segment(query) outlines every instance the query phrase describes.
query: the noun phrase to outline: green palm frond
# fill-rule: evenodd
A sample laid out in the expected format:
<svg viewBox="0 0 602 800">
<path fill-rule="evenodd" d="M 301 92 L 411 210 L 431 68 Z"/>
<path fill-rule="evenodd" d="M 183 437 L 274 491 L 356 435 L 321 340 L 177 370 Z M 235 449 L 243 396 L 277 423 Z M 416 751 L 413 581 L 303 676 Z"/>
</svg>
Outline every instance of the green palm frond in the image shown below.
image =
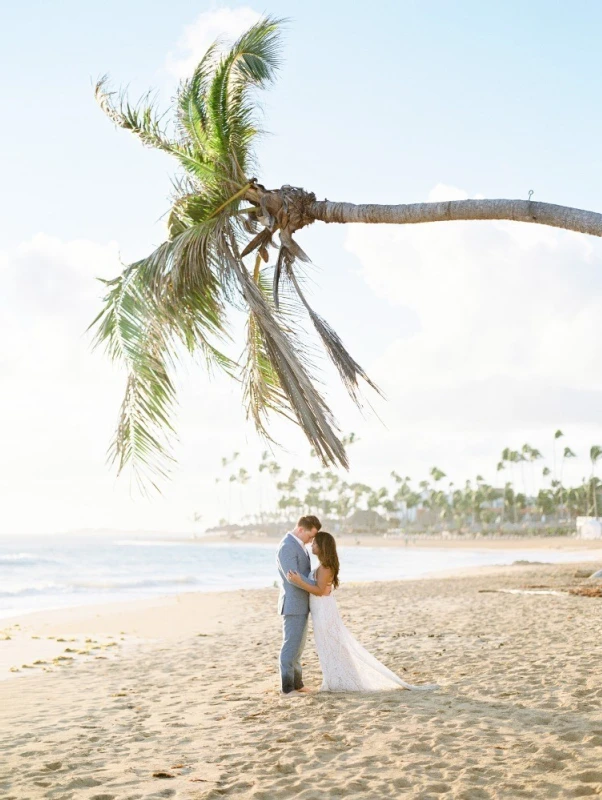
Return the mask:
<svg viewBox="0 0 602 800">
<path fill-rule="evenodd" d="M 183 81 L 178 91 L 176 112 L 179 130 L 183 138 L 187 138 L 197 150 L 208 157 L 210 148 L 210 134 L 207 115 L 206 98 L 217 62 L 219 53 L 218 43 L 214 43 L 208 50 L 203 58 L 196 68 L 191 78 Z"/>
<path fill-rule="evenodd" d="M 108 90 L 108 79 L 105 75 L 96 84 L 95 95 L 100 107 L 116 126 L 128 130 L 139 138 L 144 145 L 158 149 L 175 157 L 183 168 L 200 182 L 215 180 L 215 166 L 203 159 L 200 153 L 186 141 L 178 142 L 169 137 L 166 127 L 162 123 L 163 117 L 156 111 L 154 103 L 149 94 L 145 95 L 137 104 L 131 104 L 125 95 L 121 95 L 116 104 L 113 99 L 116 93 Z"/>
<path fill-rule="evenodd" d="M 161 118 L 155 110 L 150 94 L 145 95 L 135 106 L 130 103 L 125 95 L 121 95 L 117 105 L 113 99 L 116 94 L 108 89 L 108 76 L 104 75 L 95 85 L 95 96 L 99 105 L 104 112 L 117 126 L 130 131 L 138 137 L 145 145 L 169 152 L 173 152 L 175 145 L 169 138 L 161 122 Z"/>
<path fill-rule="evenodd" d="M 124 365 L 127 371 L 127 383 L 116 432 L 109 450 L 110 460 L 118 465 L 119 473 L 128 461 L 133 467 L 134 476 L 142 489 L 149 483 L 155 487 L 157 479 L 167 477 L 173 459 L 168 436 L 174 432 L 170 417 L 175 398 L 175 392 L 169 369 L 172 358 L 161 316 L 156 313 L 152 296 L 141 282 L 135 265 L 125 270 L 119 278 L 105 283 L 109 288 L 103 310 L 91 325 L 96 326 L 96 345 L 104 344 L 111 359 Z"/>
<path fill-rule="evenodd" d="M 167 259 L 165 244 L 148 258 L 130 266 L 116 280 L 105 282 L 109 289 L 101 312 L 90 326 L 96 329 L 95 346 L 104 345 L 110 358 L 124 366 L 127 373 L 127 385 L 115 436 L 109 451 L 110 460 L 118 465 L 118 473 L 130 462 L 139 487 L 143 490 L 147 483 L 157 488 L 157 481 L 167 476 L 173 463 L 173 455 L 168 441 L 175 432 L 172 420 L 176 397 L 172 374 L 182 348 L 192 352 L 201 350 L 209 370 L 220 369 L 234 376 L 237 365 L 216 347 L 211 339 L 226 339 L 225 312 L 215 281 L 188 287 L 186 292 L 175 292 L 169 275 L 160 277 L 153 272 L 157 265 Z"/>
<path fill-rule="evenodd" d="M 280 62 L 280 46 L 279 29 L 282 21 L 268 17 L 253 26 L 238 39 L 230 50 L 219 62 L 216 68 L 207 93 L 207 128 L 209 133 L 210 149 L 209 154 L 216 160 L 229 165 L 232 177 L 244 176 L 250 165 L 252 141 L 258 132 L 255 122 L 256 112 L 252 99 L 252 89 L 265 88 L 274 78 Z"/>
<path fill-rule="evenodd" d="M 291 420 L 290 408 L 280 382 L 278 374 L 271 360 L 261 329 L 260 323 L 255 313 L 250 310 L 247 323 L 247 335 L 246 356 L 243 366 L 244 403 L 247 411 L 247 417 L 252 419 L 257 429 L 267 440 L 272 440 L 267 428 L 267 419 L 270 412 L 276 412 Z M 267 305 L 274 305 L 271 297 L 270 280 L 267 272 L 259 269 L 260 258 L 257 257 L 253 278 Z"/>
</svg>

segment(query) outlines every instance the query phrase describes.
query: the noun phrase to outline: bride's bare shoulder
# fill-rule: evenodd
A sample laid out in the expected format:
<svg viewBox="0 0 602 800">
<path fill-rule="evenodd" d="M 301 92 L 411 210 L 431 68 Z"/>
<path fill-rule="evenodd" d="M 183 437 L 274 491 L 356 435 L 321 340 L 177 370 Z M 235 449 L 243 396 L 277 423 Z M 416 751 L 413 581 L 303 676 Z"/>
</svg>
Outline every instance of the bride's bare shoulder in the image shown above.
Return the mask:
<svg viewBox="0 0 602 800">
<path fill-rule="evenodd" d="M 321 565 L 320 564 L 316 571 L 316 579 L 318 576 L 325 578 L 327 582 L 331 581 L 333 577 L 333 572 L 331 568 Z"/>
</svg>

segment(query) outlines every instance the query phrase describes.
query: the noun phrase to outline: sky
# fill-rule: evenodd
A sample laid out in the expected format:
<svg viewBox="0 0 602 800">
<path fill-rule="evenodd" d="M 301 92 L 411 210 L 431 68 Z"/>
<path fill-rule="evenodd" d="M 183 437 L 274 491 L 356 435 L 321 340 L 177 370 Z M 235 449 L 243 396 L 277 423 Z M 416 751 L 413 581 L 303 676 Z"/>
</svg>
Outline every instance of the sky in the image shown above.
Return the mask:
<svg viewBox="0 0 602 800">
<path fill-rule="evenodd" d="M 174 164 L 110 123 L 93 102 L 93 82 L 108 72 L 115 87 L 127 86 L 134 99 L 152 87 L 164 107 L 215 37 L 234 38 L 264 12 L 286 18 L 283 65 L 276 85 L 261 97 L 262 126 L 269 132 L 258 145 L 259 180 L 267 186 L 297 185 L 335 201 L 398 203 L 469 197 L 520 197 L 602 211 L 602 57 L 599 46 L 602 12 L 600 3 L 431 1 L 208 3 L 107 0 L 102 4 L 52 0 L 0 4 L 4 123 L 0 128 L 0 271 L 3 289 L 0 298 L 0 532 L 51 532 L 84 529 L 191 531 L 195 513 L 207 527 L 226 515 L 223 458 L 239 451 L 238 465 L 255 472 L 264 446 L 244 417 L 239 386 L 222 379 L 210 381 L 193 361 L 179 373 L 178 467 L 159 497 L 141 498 L 105 461 L 123 390 L 123 375 L 92 348 L 86 328 L 99 309 L 103 286 L 95 279 L 114 277 L 124 264 L 145 255 L 163 240 Z M 435 464 L 456 482 L 480 474 L 494 484 L 501 449 L 531 443 L 551 461 L 553 432 L 560 427 L 578 456 L 566 477 L 577 481 L 588 472 L 588 447 L 602 443 L 602 243 L 597 239 L 543 227 L 500 222 L 456 223 L 411 226 L 328 226 L 318 223 L 297 235 L 311 259 L 312 300 L 386 395 L 386 401 L 372 397 L 362 416 L 345 397 L 328 365 L 324 365 L 323 385 L 343 431 L 356 433 L 348 479 L 385 484 L 392 469 L 421 481 Z M 293 426 L 277 424 L 273 430 L 284 448 L 273 453 L 284 469 L 310 467 L 307 444 Z M 228 510 L 232 517 L 259 509 L 260 484 L 252 480 Z"/>
</svg>

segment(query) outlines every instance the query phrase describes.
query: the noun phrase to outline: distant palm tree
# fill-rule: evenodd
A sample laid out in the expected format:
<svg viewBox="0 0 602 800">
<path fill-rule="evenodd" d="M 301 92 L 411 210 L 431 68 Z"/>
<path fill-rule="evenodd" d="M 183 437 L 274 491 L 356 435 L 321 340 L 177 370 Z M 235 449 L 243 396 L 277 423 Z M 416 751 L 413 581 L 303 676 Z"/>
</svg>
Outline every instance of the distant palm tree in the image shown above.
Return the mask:
<svg viewBox="0 0 602 800">
<path fill-rule="evenodd" d="M 394 501 L 398 504 L 399 511 L 403 510 L 404 518 L 407 523 L 409 520 L 409 514 L 410 506 L 408 503 L 408 499 L 414 494 L 411 489 L 410 484 L 411 480 L 410 476 L 406 476 L 403 478 L 393 471 L 391 475 L 398 487 L 393 497 Z"/>
<path fill-rule="evenodd" d="M 430 474 L 436 484 L 441 480 L 446 477 L 445 473 L 436 466 L 432 467 L 429 474 Z"/>
<path fill-rule="evenodd" d="M 595 474 L 596 465 L 602 457 L 602 446 L 591 446 L 590 452 L 591 470 L 591 481 L 593 502 L 594 516 L 598 517 L 597 501 L 598 487 L 598 481 Z"/>
<path fill-rule="evenodd" d="M 526 497 L 527 494 L 527 484 L 525 474 L 524 464 L 529 460 L 532 449 L 529 444 L 524 444 L 521 449 L 519 456 L 519 460 L 521 464 L 521 471 L 524 493 Z"/>
<path fill-rule="evenodd" d="M 350 489 L 352 493 L 352 505 L 354 512 L 360 510 L 362 497 L 365 495 L 369 496 L 372 491 L 371 487 L 365 484 L 359 483 L 357 482 L 350 485 Z"/>
<path fill-rule="evenodd" d="M 502 493 L 503 504 L 502 509 L 502 524 L 505 520 L 506 504 L 506 493 L 504 490 Z M 496 470 L 499 473 L 505 469 L 505 465 L 503 460 L 497 463 Z"/>
<path fill-rule="evenodd" d="M 379 509 L 383 510 L 387 507 L 385 505 L 389 499 L 387 488 L 383 487 L 379 489 L 371 491 L 367 498 L 367 506 L 368 510 L 378 513 Z"/>
<path fill-rule="evenodd" d="M 334 509 L 339 520 L 345 520 L 351 511 L 352 499 L 348 491 L 348 484 L 342 483 L 334 505 Z"/>
<path fill-rule="evenodd" d="M 566 460 L 571 459 L 576 457 L 576 454 L 569 447 L 565 447 L 563 453 L 562 462 L 561 460 L 560 478 L 561 484 L 563 479 L 563 474 L 564 464 Z"/>
<path fill-rule="evenodd" d="M 576 455 L 569 447 L 565 447 L 563 453 L 560 470 L 560 480 L 559 478 L 561 493 L 561 500 L 563 507 L 566 503 L 566 492 L 564 488 L 563 478 L 564 466 L 566 460 L 571 459 L 576 457 Z"/>
<path fill-rule="evenodd" d="M 556 462 L 556 441 L 564 436 L 563 432 L 559 428 L 555 432 L 553 440 L 553 468 L 554 478 L 556 479 L 557 475 Z"/>
<path fill-rule="evenodd" d="M 197 534 L 198 532 L 196 528 L 196 527 L 200 522 L 202 520 L 203 516 L 200 512 L 193 512 L 192 519 L 192 521 L 194 525 L 193 534 L 193 538 L 197 539 Z"/>
<path fill-rule="evenodd" d="M 513 521 L 516 525 L 517 520 L 516 503 L 516 499 L 514 490 L 511 482 L 507 482 L 504 487 L 504 503 L 513 509 Z"/>
<path fill-rule="evenodd" d="M 531 468 L 533 487 L 533 496 L 535 497 L 537 490 L 536 486 L 534 465 L 535 461 L 542 458 L 542 454 L 538 449 L 534 448 L 527 444 L 525 444 L 522 449 L 523 455 L 531 464 Z"/>
<path fill-rule="evenodd" d="M 200 351 L 208 366 L 242 378 L 247 414 L 266 438 L 268 415 L 273 411 L 297 421 L 323 464 L 347 465 L 347 456 L 330 409 L 316 387 L 315 370 L 296 328 L 300 313 L 309 317 L 352 398 L 357 401 L 360 380 L 377 389 L 346 349 L 336 332 L 310 306 L 302 290 L 299 265 L 310 260 L 293 238 L 296 231 L 315 222 L 411 223 L 457 219 L 513 219 L 602 235 L 602 214 L 527 200 L 463 200 L 405 205 L 358 205 L 317 200 L 314 194 L 288 185 L 271 191 L 252 177 L 256 170 L 253 147 L 258 135 L 256 91 L 272 83 L 280 62 L 280 20 L 266 16 L 240 37 L 230 50 L 222 53 L 212 45 L 190 78 L 180 85 L 174 102 L 175 118 L 168 127 L 147 98 L 134 106 L 124 97 L 115 103 L 104 78 L 96 85 L 96 95 L 102 109 L 116 125 L 133 133 L 146 145 L 173 156 L 182 171 L 167 221 L 168 237 L 151 255 L 127 266 L 119 277 L 108 282 L 104 307 L 95 321 L 98 342 L 105 343 L 110 357 L 127 367 L 126 392 L 110 454 L 120 470 L 129 463 L 140 486 L 154 485 L 169 472 L 174 457 L 170 447 L 176 391 L 173 374 L 181 350 Z M 234 327 L 227 311 L 233 307 L 247 312 L 246 350 L 242 367 L 223 351 Z M 272 269 L 262 268 L 272 246 L 279 250 Z M 254 263 L 245 263 L 246 256 L 255 257 Z"/>
<path fill-rule="evenodd" d="M 515 483 L 514 466 L 524 460 L 518 451 L 508 448 L 504 448 L 502 455 L 502 460 L 510 464 L 512 477 L 511 485 L 515 487 Z M 512 495 L 513 501 L 513 520 L 515 524 L 517 521 L 517 513 L 516 500 L 517 495 L 513 487 Z M 524 472 L 523 474 L 523 480 L 524 478 Z"/>
<path fill-rule="evenodd" d="M 251 476 L 248 471 L 244 468 L 240 468 L 235 480 L 239 483 L 239 501 L 241 509 L 241 513 L 245 514 L 244 513 L 243 488 L 246 484 L 250 482 Z"/>
</svg>

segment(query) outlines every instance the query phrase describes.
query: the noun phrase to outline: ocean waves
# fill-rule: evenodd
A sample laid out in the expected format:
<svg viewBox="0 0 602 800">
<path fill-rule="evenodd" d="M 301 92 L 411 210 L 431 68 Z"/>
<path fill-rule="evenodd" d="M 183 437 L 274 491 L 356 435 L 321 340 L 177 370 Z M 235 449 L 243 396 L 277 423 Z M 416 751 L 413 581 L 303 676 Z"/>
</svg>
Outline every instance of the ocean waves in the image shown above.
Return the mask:
<svg viewBox="0 0 602 800">
<path fill-rule="evenodd" d="M 57 536 L 37 539 L 24 537 L 18 542 L 0 540 L 0 618 L 53 608 L 82 606 L 97 603 L 117 602 L 197 591 L 219 591 L 272 587 L 277 578 L 275 559 L 275 544 L 174 542 L 116 537 Z M 415 578 L 449 569 L 511 563 L 518 559 L 545 562 L 583 560 L 584 553 L 556 553 L 552 551 L 486 551 L 475 549 L 452 549 L 374 548 L 366 547 L 344 548 L 341 552 L 341 582 L 397 580 Z"/>
<path fill-rule="evenodd" d="M 32 553 L 22 552 L 24 553 L 14 553 L 0 554 L 0 575 L 3 567 L 33 567 L 41 565 L 60 564 L 58 560 L 40 556 Z"/>
<path fill-rule="evenodd" d="M 119 593 L 131 591 L 148 590 L 166 591 L 173 588 L 178 589 L 185 587 L 200 587 L 203 583 L 193 576 L 173 576 L 164 578 L 160 577 L 136 579 L 104 579 L 77 581 L 66 583 L 19 584 L 8 588 L 2 584 L 0 590 L 0 598 L 28 597 L 44 595 L 98 593 Z"/>
</svg>

